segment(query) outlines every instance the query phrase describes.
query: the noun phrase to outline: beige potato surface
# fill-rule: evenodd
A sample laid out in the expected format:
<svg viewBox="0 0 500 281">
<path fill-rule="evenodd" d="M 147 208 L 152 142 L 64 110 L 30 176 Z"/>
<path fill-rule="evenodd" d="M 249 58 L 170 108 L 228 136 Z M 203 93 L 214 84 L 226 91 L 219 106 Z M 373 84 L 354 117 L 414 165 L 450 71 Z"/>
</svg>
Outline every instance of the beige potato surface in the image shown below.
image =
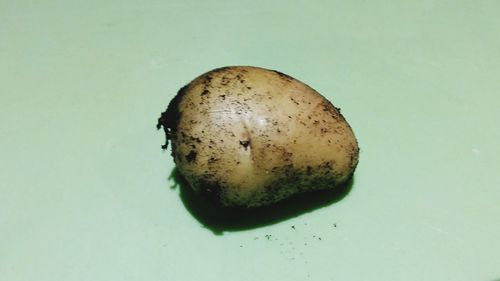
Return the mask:
<svg viewBox="0 0 500 281">
<path fill-rule="evenodd" d="M 359 151 L 357 141 L 351 128 L 338 109 L 312 88 L 297 80 L 280 72 L 256 67 L 235 66 L 215 69 L 200 76 L 181 89 L 159 119 L 158 128 L 164 127 L 167 138 L 171 143 L 173 156 L 178 170 L 193 189 L 202 195 L 224 206 L 237 207 L 254 207 L 272 204 L 294 194 L 315 190 L 335 188 L 351 178 L 358 162 Z"/>
</svg>

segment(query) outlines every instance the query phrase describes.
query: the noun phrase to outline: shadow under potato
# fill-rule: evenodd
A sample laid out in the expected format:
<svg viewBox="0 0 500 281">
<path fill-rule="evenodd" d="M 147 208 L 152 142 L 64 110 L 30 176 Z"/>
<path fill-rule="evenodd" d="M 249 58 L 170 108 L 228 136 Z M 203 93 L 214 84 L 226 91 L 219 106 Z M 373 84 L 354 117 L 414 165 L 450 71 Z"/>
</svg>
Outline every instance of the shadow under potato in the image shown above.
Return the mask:
<svg viewBox="0 0 500 281">
<path fill-rule="evenodd" d="M 194 192 L 189 185 L 175 167 L 171 173 L 169 179 L 173 180 L 172 188 L 179 187 L 181 200 L 190 214 L 206 227 L 216 234 L 221 234 L 225 231 L 238 231 L 261 227 L 283 221 L 337 202 L 344 198 L 350 191 L 354 183 L 354 176 L 350 181 L 343 185 L 331 190 L 324 190 L 316 191 L 294 195 L 284 200 L 269 206 L 247 209 L 228 208 L 219 206 L 205 199 Z"/>
</svg>

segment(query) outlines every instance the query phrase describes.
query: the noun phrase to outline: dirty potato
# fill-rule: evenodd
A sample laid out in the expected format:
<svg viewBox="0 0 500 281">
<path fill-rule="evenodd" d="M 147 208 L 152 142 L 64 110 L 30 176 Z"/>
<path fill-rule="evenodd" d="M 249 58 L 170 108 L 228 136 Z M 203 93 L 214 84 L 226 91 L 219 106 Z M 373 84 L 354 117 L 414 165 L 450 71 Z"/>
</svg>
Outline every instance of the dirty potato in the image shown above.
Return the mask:
<svg viewBox="0 0 500 281">
<path fill-rule="evenodd" d="M 164 150 L 171 141 L 172 154 L 178 170 L 192 188 L 200 194 L 224 206 L 235 207 L 254 207 L 268 205 L 298 193 L 315 190 L 335 188 L 351 178 L 358 162 L 358 144 L 351 128 L 338 109 L 311 87 L 281 72 L 255 67 L 236 66 L 215 69 L 198 77 L 180 90 L 159 119 L 157 127 L 165 130 L 167 141 Z"/>
</svg>

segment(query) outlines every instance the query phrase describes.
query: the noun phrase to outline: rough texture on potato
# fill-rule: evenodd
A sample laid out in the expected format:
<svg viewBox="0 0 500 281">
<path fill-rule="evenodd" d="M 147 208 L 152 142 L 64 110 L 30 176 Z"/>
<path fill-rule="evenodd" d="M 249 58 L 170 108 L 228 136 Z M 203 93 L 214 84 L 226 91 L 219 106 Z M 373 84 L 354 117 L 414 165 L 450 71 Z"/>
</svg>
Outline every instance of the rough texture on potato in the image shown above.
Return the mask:
<svg viewBox="0 0 500 281">
<path fill-rule="evenodd" d="M 281 72 L 256 67 L 236 66 L 216 69 L 202 75 L 181 89 L 158 120 L 158 129 L 164 128 L 167 140 L 164 149 L 171 140 L 173 158 L 179 171 L 195 191 L 224 206 L 253 207 L 271 204 L 297 193 L 314 190 L 333 188 L 351 179 L 358 161 L 359 151 L 357 141 L 351 128 L 338 109 L 316 91 L 303 83 Z"/>
</svg>

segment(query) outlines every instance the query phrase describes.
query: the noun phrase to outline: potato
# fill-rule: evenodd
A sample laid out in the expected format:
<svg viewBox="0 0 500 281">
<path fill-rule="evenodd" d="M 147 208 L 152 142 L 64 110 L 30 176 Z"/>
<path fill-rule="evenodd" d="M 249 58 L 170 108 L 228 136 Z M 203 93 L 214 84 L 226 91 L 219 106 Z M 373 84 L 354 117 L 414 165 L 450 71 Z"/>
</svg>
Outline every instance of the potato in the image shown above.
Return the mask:
<svg viewBox="0 0 500 281">
<path fill-rule="evenodd" d="M 271 204 L 298 193 L 315 190 L 334 188 L 350 180 L 357 165 L 359 152 L 357 141 L 351 128 L 338 109 L 311 87 L 281 72 L 256 67 L 234 66 L 215 69 L 198 77 L 180 90 L 159 119 L 157 127 L 165 130 L 167 141 L 162 148 L 166 149 L 170 139 L 172 146 L 172 154 L 178 170 L 194 190 L 215 202 L 227 207 L 257 207 Z"/>
</svg>

